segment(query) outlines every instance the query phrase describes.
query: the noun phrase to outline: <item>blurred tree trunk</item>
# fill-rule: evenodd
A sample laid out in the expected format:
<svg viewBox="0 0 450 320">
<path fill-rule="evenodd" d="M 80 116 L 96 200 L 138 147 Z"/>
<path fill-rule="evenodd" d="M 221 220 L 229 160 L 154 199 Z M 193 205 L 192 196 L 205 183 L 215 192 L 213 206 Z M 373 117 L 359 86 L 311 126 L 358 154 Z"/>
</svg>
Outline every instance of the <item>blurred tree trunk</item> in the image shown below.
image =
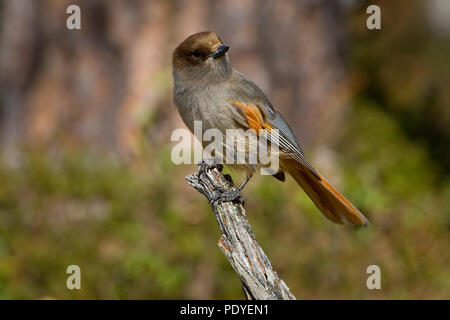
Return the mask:
<svg viewBox="0 0 450 320">
<path fill-rule="evenodd" d="M 165 67 L 168 73 L 167 61 L 171 58 L 166 56 L 170 50 L 168 38 L 169 4 L 163 1 L 55 1 L 3 0 L 1 4 L 1 18 L 0 81 L 1 85 L 0 118 L 0 136 L 2 150 L 12 152 L 18 145 L 59 147 L 63 145 L 82 144 L 87 146 L 126 153 L 131 152 L 136 148 L 136 137 L 139 133 L 139 117 L 144 107 L 153 107 L 170 96 L 165 88 L 159 90 L 157 81 L 161 81 L 161 68 Z M 72 30 L 66 29 L 66 9 L 69 4 L 78 4 L 81 9 L 82 30 Z"/>
<path fill-rule="evenodd" d="M 259 84 L 273 102 L 286 116 L 304 144 L 331 143 L 341 121 L 346 100 L 346 73 L 343 56 L 346 42 L 345 11 L 341 1 L 259 1 L 255 0 L 207 1 L 82 0 L 76 1 L 30 0 L 2 0 L 1 4 L 0 57 L 0 146 L 4 154 L 13 155 L 19 145 L 56 147 L 82 145 L 127 155 L 137 152 L 147 123 L 149 139 L 167 143 L 171 129 L 182 125 L 172 104 L 171 93 L 171 53 L 174 47 L 189 34 L 207 29 L 216 31 L 233 48 L 230 52 L 233 65 Z M 66 9 L 69 4 L 77 4 L 81 7 L 82 30 L 71 31 L 66 28 Z"/>
<path fill-rule="evenodd" d="M 233 59 L 234 65 L 247 74 L 262 87 L 276 107 L 282 111 L 297 134 L 302 144 L 313 145 L 333 143 L 338 128 L 342 121 L 349 95 L 347 75 L 344 56 L 347 42 L 346 17 L 348 9 L 344 1 L 309 0 L 299 1 L 290 0 L 284 1 L 245 1 L 246 6 L 239 5 L 240 1 L 216 2 L 212 21 L 217 21 L 222 37 L 238 45 L 240 55 L 238 59 Z"/>
</svg>

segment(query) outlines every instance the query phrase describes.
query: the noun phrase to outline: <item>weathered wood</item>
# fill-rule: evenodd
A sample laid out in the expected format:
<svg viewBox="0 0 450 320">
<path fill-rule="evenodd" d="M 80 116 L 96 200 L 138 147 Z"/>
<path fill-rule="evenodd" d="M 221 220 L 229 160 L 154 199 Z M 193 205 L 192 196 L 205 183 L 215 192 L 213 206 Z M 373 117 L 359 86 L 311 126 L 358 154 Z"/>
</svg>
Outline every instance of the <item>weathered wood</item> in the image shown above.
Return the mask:
<svg viewBox="0 0 450 320">
<path fill-rule="evenodd" d="M 226 177 L 221 173 L 222 167 L 220 164 L 216 164 L 212 158 L 201 163 L 197 174 L 193 174 L 186 177 L 186 181 L 197 190 L 206 196 L 212 207 L 216 217 L 222 236 L 218 243 L 220 248 L 227 258 L 242 282 L 244 294 L 247 299 L 268 300 L 295 300 L 295 298 L 289 290 L 284 281 L 279 278 L 266 255 L 259 245 L 245 215 L 245 211 L 241 203 L 237 202 L 223 202 L 214 200 L 218 194 L 228 191 L 233 190 L 233 185 L 231 179 Z"/>
</svg>

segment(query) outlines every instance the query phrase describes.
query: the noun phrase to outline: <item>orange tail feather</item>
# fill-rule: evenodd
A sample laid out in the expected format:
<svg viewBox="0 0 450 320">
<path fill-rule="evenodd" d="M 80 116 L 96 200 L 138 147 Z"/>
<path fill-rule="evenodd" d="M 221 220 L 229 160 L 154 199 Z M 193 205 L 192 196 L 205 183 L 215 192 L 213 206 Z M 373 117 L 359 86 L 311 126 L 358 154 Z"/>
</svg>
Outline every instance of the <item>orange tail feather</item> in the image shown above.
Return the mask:
<svg viewBox="0 0 450 320">
<path fill-rule="evenodd" d="M 343 223 L 342 216 L 347 220 L 354 224 L 367 226 L 370 224 L 367 218 L 342 195 L 321 176 L 314 173 L 309 169 L 303 166 L 294 160 L 285 162 L 285 170 L 289 172 L 322 213 L 330 220 L 335 223 L 341 224 Z"/>
</svg>

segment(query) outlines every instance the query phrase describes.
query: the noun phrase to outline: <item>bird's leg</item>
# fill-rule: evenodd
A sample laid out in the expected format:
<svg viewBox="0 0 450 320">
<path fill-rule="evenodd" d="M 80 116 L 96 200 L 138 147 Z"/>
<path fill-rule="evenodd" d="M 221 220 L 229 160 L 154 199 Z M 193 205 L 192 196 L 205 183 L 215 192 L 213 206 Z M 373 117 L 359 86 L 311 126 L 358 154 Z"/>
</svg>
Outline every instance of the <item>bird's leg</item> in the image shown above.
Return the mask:
<svg viewBox="0 0 450 320">
<path fill-rule="evenodd" d="M 221 190 L 222 192 L 212 197 L 212 202 L 217 201 L 224 202 L 237 200 L 239 202 L 243 204 L 244 200 L 240 195 L 241 192 L 253 175 L 253 173 L 249 173 L 238 187 L 232 190 Z"/>
<path fill-rule="evenodd" d="M 204 174 L 205 174 L 207 169 L 217 168 L 219 172 L 222 172 L 223 168 L 223 166 L 220 162 L 220 161 L 215 158 L 213 159 L 209 159 L 203 160 L 197 165 L 199 165 L 197 175 Z"/>
</svg>

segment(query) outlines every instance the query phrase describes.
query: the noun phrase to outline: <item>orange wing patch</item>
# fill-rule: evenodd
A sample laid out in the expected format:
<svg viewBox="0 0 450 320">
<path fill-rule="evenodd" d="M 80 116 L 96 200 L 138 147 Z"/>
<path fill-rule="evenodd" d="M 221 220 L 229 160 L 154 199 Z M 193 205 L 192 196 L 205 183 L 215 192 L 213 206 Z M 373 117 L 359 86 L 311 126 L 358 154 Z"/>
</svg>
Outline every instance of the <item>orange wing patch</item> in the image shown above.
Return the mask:
<svg viewBox="0 0 450 320">
<path fill-rule="evenodd" d="M 250 105 L 243 103 L 242 103 L 235 101 L 231 101 L 232 104 L 237 107 L 242 109 L 244 112 L 249 128 L 254 130 L 258 133 L 260 129 L 266 129 L 270 130 L 274 127 L 269 123 L 264 121 L 264 118 L 261 112 L 258 107 L 254 105 Z"/>
</svg>

